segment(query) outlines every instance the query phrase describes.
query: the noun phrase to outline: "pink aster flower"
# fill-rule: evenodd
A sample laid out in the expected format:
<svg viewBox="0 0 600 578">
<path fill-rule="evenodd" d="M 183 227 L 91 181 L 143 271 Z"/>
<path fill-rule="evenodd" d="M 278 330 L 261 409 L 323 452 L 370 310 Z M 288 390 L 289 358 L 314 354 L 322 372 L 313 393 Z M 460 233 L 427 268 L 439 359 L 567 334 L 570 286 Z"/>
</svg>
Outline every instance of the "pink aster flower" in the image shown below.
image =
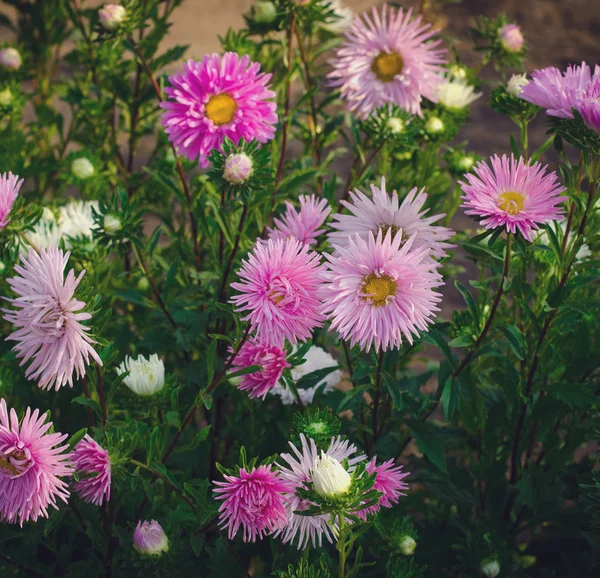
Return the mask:
<svg viewBox="0 0 600 578">
<path fill-rule="evenodd" d="M 463 194 L 465 214 L 483 217 L 481 224 L 487 228 L 506 227 L 507 231 L 514 233 L 518 230 L 529 242 L 534 240 L 534 230 L 538 229 L 540 224 L 544 224 L 559 218 L 563 212 L 559 205 L 565 201 L 566 197 L 561 195 L 566 189 L 560 185 L 554 172 L 546 173 L 547 167 L 537 162 L 532 165 L 526 164 L 522 156 L 518 161 L 511 155 L 510 159 L 504 155 L 500 158 L 496 154 L 491 160 L 491 168 L 484 162 L 477 163 L 473 173 L 465 174 L 468 183 L 460 182 Z"/>
<path fill-rule="evenodd" d="M 10 220 L 8 217 L 21 187 L 23 183 L 23 179 L 19 180 L 19 177 L 11 172 L 0 174 L 0 230 L 6 227 Z"/>
<path fill-rule="evenodd" d="M 408 489 L 408 485 L 403 480 L 410 474 L 407 472 L 402 472 L 402 466 L 394 466 L 394 461 L 390 460 L 377 465 L 375 456 L 367 465 L 366 469 L 369 474 L 376 473 L 373 489 L 382 493 L 378 503 L 358 512 L 357 515 L 363 519 L 366 519 L 367 515 L 378 512 L 382 507 L 389 508 L 399 501 L 399 497 L 405 495 L 401 492 Z"/>
<path fill-rule="evenodd" d="M 301 210 L 297 211 L 290 202 L 286 202 L 286 213 L 280 218 L 274 218 L 275 229 L 269 229 L 269 238 L 274 240 L 294 238 L 305 244 L 313 245 L 317 243 L 317 238 L 325 231 L 320 228 L 331 211 L 326 199 L 318 199 L 314 196 L 300 195 L 299 200 Z"/>
<path fill-rule="evenodd" d="M 69 454 L 65 452 L 67 445 L 59 445 L 66 440 L 67 434 L 47 433 L 53 424 L 46 421 L 46 414 L 40 415 L 39 410 L 27 409 L 20 424 L 15 409 L 8 410 L 5 399 L 0 399 L 0 520 L 21 525 L 28 520 L 36 521 L 40 517 L 48 517 L 48 506 L 58 509 L 57 497 L 66 503 L 69 496 L 68 484 L 60 478 L 71 475 L 72 471 Z"/>
<path fill-rule="evenodd" d="M 520 27 L 515 24 L 508 24 L 499 29 L 498 36 L 503 47 L 509 52 L 518 52 L 523 48 L 524 40 Z"/>
<path fill-rule="evenodd" d="M 323 268 L 319 255 L 309 250 L 309 246 L 295 239 L 257 242 L 247 261 L 243 261 L 239 275 L 242 281 L 238 283 L 232 283 L 230 286 L 241 293 L 230 299 L 240 313 L 247 312 L 244 321 L 250 321 L 252 328 L 256 330 L 258 338 L 268 343 L 280 343 L 287 338 L 292 344 L 309 338 L 314 328 L 322 324 L 323 316 L 319 311 L 320 304 L 316 294 Z"/>
<path fill-rule="evenodd" d="M 403 236 L 400 231 L 392 237 L 392 231 L 388 230 L 384 237 L 380 229 L 376 237 L 370 231 L 366 241 L 357 235 L 348 239 L 346 246 L 334 246 L 335 255 L 327 255 L 329 263 L 319 294 L 323 303 L 322 310 L 331 321 L 331 328 L 337 331 L 341 339 L 350 340 L 351 347 L 358 342 L 362 351 L 368 351 L 373 344 L 376 351 L 400 347 L 403 337 L 412 344 L 414 335 L 419 336 L 419 331 L 426 331 L 438 309 L 435 305 L 442 297 L 433 289 L 443 284 L 440 276 L 436 269 L 437 263 L 427 258 L 430 249 L 426 246 L 414 248 L 415 234 L 403 243 Z"/>
<path fill-rule="evenodd" d="M 222 528 L 228 528 L 228 536 L 230 540 L 234 538 L 241 525 L 243 529 L 243 540 L 254 542 L 280 529 L 286 524 L 287 518 L 284 493 L 289 490 L 288 486 L 276 472 L 271 471 L 271 465 L 262 465 L 249 472 L 241 467 L 237 476 L 224 475 L 226 482 L 213 482 L 218 488 L 214 490 L 217 500 L 225 500 L 219 509 L 220 515 L 219 521 Z"/>
<path fill-rule="evenodd" d="M 454 246 L 445 242 L 455 234 L 451 229 L 434 224 L 445 216 L 442 214 L 426 216 L 430 209 L 423 209 L 428 197 L 423 189 L 413 188 L 400 203 L 396 190 L 390 195 L 386 190 L 386 180 L 382 177 L 381 188 L 371 184 L 371 199 L 357 189 L 350 193 L 350 202 L 341 201 L 351 214 L 334 214 L 331 226 L 335 231 L 329 234 L 328 239 L 334 245 L 347 246 L 351 236 L 358 234 L 363 240 L 367 240 L 369 232 L 376 236 L 380 230 L 385 235 L 389 229 L 394 236 L 401 230 L 403 242 L 414 235 L 413 248 L 425 246 L 429 248 L 432 257 L 438 259 L 446 257 L 446 249 Z"/>
<path fill-rule="evenodd" d="M 237 144 L 242 137 L 247 141 L 256 140 L 264 144 L 274 137 L 277 120 L 276 105 L 272 100 L 276 94 L 266 86 L 272 75 L 260 72 L 260 64 L 251 62 L 247 55 L 241 57 L 232 51 L 221 56 L 217 54 L 205 55 L 200 63 L 189 59 L 182 72 L 169 77 L 170 86 L 164 89 L 170 99 L 160 105 L 165 109 L 162 120 L 166 132 L 179 153 L 191 160 L 199 159 L 201 167 L 208 166 L 208 155 L 212 149 L 221 149 L 222 142 L 227 137 Z"/>
<path fill-rule="evenodd" d="M 249 367 L 259 365 L 262 369 L 253 373 L 242 376 L 238 388 L 243 391 L 248 391 L 250 398 L 260 397 L 264 399 L 269 391 L 277 384 L 283 373 L 284 369 L 291 366 L 286 359 L 286 351 L 279 347 L 262 343 L 254 339 L 250 339 L 242 347 L 236 356 L 232 365 L 232 372 Z"/>
<path fill-rule="evenodd" d="M 85 365 L 90 363 L 90 357 L 101 366 L 102 361 L 91 345 L 96 342 L 86 333 L 90 330 L 80 323 L 91 318 L 91 313 L 82 312 L 85 303 L 76 299 L 74 293 L 82 278 L 84 271 L 76 278 L 72 269 L 64 279 L 64 271 L 70 254 L 54 247 L 40 250 L 40 254 L 31 248 L 27 257 L 21 256 L 22 265 L 15 266 L 17 276 L 7 280 L 16 295 L 16 299 L 5 299 L 18 309 L 3 309 L 4 319 L 19 328 L 6 339 L 18 342 L 13 349 L 22 360 L 21 366 L 33 359 L 25 374 L 29 380 L 38 380 L 39 388 L 56 390 L 67 384 L 72 387 L 74 374 L 79 378 L 85 374 Z"/>
<path fill-rule="evenodd" d="M 75 484 L 74 488 L 85 502 L 101 506 L 106 498 L 106 502 L 110 500 L 111 486 L 111 464 L 108 452 L 87 434 L 78 444 L 73 451 L 72 457 L 79 479 Z"/>
<path fill-rule="evenodd" d="M 301 433 L 300 439 L 300 449 L 290 442 L 290 446 L 293 453 L 282 453 L 279 458 L 285 463 L 279 464 L 280 476 L 292 489 L 286 493 L 287 500 L 286 505 L 288 521 L 287 525 L 275 534 L 281 536 L 283 543 L 291 543 L 297 540 L 298 549 L 304 549 L 310 541 L 314 547 L 322 547 L 324 536 L 331 544 L 337 535 L 337 522 L 332 527 L 329 514 L 324 515 L 302 516 L 293 512 L 307 510 L 311 504 L 296 493 L 296 489 L 303 487 L 312 480 L 312 474 L 320 454 L 313 439 L 308 439 Z M 339 462 L 348 459 L 348 471 L 352 472 L 355 468 L 356 464 L 366 459 L 365 455 L 353 456 L 357 450 L 356 446 L 338 436 L 332 440 L 325 454 Z"/>
<path fill-rule="evenodd" d="M 600 66 L 596 65 L 593 74 L 591 68 L 583 61 L 580 65 L 569 65 L 567 69 L 563 74 L 555 67 L 549 67 L 534 71 L 532 75 L 532 81 L 525 86 L 519 95 L 520 98 L 544 108 L 549 116 L 573 119 L 572 107 L 578 109 L 582 101 L 587 95 L 593 99 L 594 87 L 600 85 Z"/>
<path fill-rule="evenodd" d="M 332 85 L 341 87 L 341 95 L 347 102 L 350 109 L 362 117 L 368 116 L 374 109 L 388 103 L 397 105 L 411 113 L 421 115 L 421 102 L 423 96 L 436 103 L 436 87 L 443 79 L 444 50 L 435 49 L 441 40 L 429 41 L 436 33 L 430 30 L 431 24 L 422 24 L 421 16 L 411 19 L 412 11 L 395 10 L 384 5 L 380 14 L 374 7 L 371 18 L 366 14 L 354 18 L 352 26 L 346 33 L 346 40 L 337 51 L 336 58 L 332 61 L 333 71 L 329 73 Z"/>
<path fill-rule="evenodd" d="M 163 553 L 169 551 L 169 540 L 160 524 L 156 520 L 144 521 L 139 520 L 133 534 L 133 546 L 141 555 L 155 556 L 159 556 Z"/>
<path fill-rule="evenodd" d="M 583 93 L 578 99 L 578 101 L 575 105 L 576 110 L 580 113 L 585 124 L 595 132 L 600 134 L 600 67 L 597 66 L 594 76 Z"/>
</svg>

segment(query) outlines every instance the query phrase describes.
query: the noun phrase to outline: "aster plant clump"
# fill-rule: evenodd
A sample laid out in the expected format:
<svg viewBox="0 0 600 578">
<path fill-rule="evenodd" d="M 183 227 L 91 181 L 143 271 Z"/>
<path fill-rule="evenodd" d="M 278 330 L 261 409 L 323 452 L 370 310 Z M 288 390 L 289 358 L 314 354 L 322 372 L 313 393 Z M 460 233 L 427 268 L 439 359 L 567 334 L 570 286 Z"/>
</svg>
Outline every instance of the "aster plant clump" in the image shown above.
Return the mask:
<svg viewBox="0 0 600 578">
<path fill-rule="evenodd" d="M 147 576 L 338 578 L 427 578 L 450 577 L 587 578 L 598 574 L 600 503 L 596 453 L 600 396 L 599 262 L 600 238 L 600 65 L 583 54 L 575 63 L 533 69 L 526 54 L 533 41 L 512 14 L 473 14 L 459 39 L 446 2 L 373 3 L 361 14 L 343 0 L 252 0 L 241 29 L 215 30 L 220 45 L 209 54 L 183 45 L 172 24 L 191 14 L 212 21 L 210 12 L 182 11 L 182 0 L 106 3 L 54 0 L 15 0 L 0 26 L 10 32 L 0 43 L 0 476 L 0 576 L 136 577 Z M 480 132 L 495 132 L 495 148 L 465 140 L 473 116 Z"/>
</svg>

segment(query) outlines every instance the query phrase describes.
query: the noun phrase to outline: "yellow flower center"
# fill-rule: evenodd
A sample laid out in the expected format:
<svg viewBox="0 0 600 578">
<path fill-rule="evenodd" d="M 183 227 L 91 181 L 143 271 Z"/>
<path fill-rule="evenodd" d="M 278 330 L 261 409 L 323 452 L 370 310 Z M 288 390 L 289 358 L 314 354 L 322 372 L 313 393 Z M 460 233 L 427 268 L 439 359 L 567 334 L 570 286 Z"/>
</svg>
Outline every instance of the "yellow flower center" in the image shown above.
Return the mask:
<svg viewBox="0 0 600 578">
<path fill-rule="evenodd" d="M 525 199 L 525 195 L 521 193 L 513 191 L 508 191 L 501 194 L 498 199 L 498 205 L 501 210 L 511 215 L 518 214 L 522 211 Z"/>
<path fill-rule="evenodd" d="M 282 294 L 278 294 L 277 290 L 274 290 L 270 292 L 269 297 L 272 302 L 276 304 L 280 303 L 284 298 L 285 296 Z"/>
<path fill-rule="evenodd" d="M 4 458 L 4 456 L 0 455 L 0 474 L 4 474 L 11 478 L 19 474 L 18 470 L 12 465 L 10 461 Z"/>
<path fill-rule="evenodd" d="M 365 296 L 364 299 L 366 301 L 370 300 L 371 304 L 378 307 L 388 305 L 388 298 L 396 295 L 397 287 L 396 282 L 387 275 L 377 276 L 374 274 L 369 274 L 364 280 L 362 287 L 362 292 Z"/>
<path fill-rule="evenodd" d="M 397 74 L 398 74 L 403 70 L 404 62 L 401 56 L 396 52 L 386 53 L 388 52 L 380 52 L 374 59 L 370 68 L 381 82 L 391 82 Z"/>
<path fill-rule="evenodd" d="M 224 93 L 212 96 L 206 105 L 205 109 L 206 115 L 214 124 L 218 126 L 227 124 L 232 121 L 237 110 L 237 105 L 234 99 L 227 93 Z"/>
<path fill-rule="evenodd" d="M 374 234 L 378 234 L 380 230 L 382 234 L 382 239 L 385 239 L 386 235 L 387 235 L 388 231 L 391 231 L 391 236 L 392 240 L 394 239 L 397 234 L 401 229 L 401 228 L 395 225 L 389 225 L 381 224 L 377 232 Z"/>
</svg>

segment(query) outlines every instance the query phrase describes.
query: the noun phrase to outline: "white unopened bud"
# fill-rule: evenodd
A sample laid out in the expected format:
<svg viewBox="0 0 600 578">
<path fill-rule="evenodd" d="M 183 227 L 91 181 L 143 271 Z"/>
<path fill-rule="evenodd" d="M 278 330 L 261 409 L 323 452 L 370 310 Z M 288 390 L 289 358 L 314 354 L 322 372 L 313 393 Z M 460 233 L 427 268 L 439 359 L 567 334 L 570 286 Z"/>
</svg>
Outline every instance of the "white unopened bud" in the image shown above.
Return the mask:
<svg viewBox="0 0 600 578">
<path fill-rule="evenodd" d="M 474 166 L 474 161 L 473 157 L 469 156 L 464 156 L 459 159 L 459 160 L 457 164 L 460 169 L 466 171 L 467 171 L 472 168 L 473 164 Z"/>
<path fill-rule="evenodd" d="M 22 63 L 21 57 L 18 51 L 15 48 L 10 47 L 0 50 L 0 65 L 7 70 L 11 70 L 15 71 L 19 69 Z"/>
<path fill-rule="evenodd" d="M 520 27 L 515 24 L 508 24 L 499 29 L 498 35 L 503 48 L 509 52 L 518 52 L 523 48 L 524 40 Z"/>
<path fill-rule="evenodd" d="M 86 179 L 92 176 L 95 171 L 94 167 L 90 161 L 86 158 L 78 158 L 73 161 L 71 165 L 71 171 L 76 178 L 82 179 Z"/>
<path fill-rule="evenodd" d="M 386 127 L 394 134 L 399 134 L 403 132 L 405 127 L 405 123 L 402 119 L 394 117 L 390 117 L 386 123 Z"/>
<path fill-rule="evenodd" d="M 235 185 L 239 185 L 244 183 L 253 175 L 253 161 L 246 153 L 237 153 L 229 156 L 225 161 L 223 177 L 228 182 Z"/>
<path fill-rule="evenodd" d="M 483 562 L 481 566 L 481 574 L 486 578 L 495 578 L 500 572 L 500 565 L 497 560 L 493 559 L 488 559 Z"/>
<path fill-rule="evenodd" d="M 415 540 L 411 536 L 405 535 L 400 541 L 399 545 L 399 549 L 402 554 L 406 556 L 412 556 L 416 550 L 417 544 Z"/>
<path fill-rule="evenodd" d="M 352 479 L 350 475 L 338 460 L 329 456 L 322 451 L 320 456 L 317 460 L 314 468 L 312 471 L 312 481 L 316 492 L 321 496 L 327 498 L 332 498 L 342 496 L 348 492 L 352 483 Z"/>
<path fill-rule="evenodd" d="M 436 117 L 431 117 L 427 122 L 425 128 L 428 133 L 438 133 L 443 131 L 445 127 L 443 122 L 440 118 Z"/>
<path fill-rule="evenodd" d="M 143 355 L 138 355 L 137 360 L 127 356 L 117 369 L 117 373 L 120 375 L 128 371 L 129 375 L 122 380 L 128 388 L 135 393 L 141 396 L 152 396 L 163 388 L 165 379 L 165 370 L 163 361 L 159 359 L 156 354 L 151 354 L 147 360 Z"/>
<path fill-rule="evenodd" d="M 105 214 L 103 221 L 103 227 L 105 232 L 109 234 L 113 234 L 117 232 L 121 229 L 122 225 L 121 220 L 117 216 L 110 214 Z"/>
<path fill-rule="evenodd" d="M 273 2 L 269 1 L 258 1 L 254 8 L 253 17 L 254 21 L 259 24 L 268 24 L 274 21 L 277 15 L 277 11 L 276 7 Z"/>
<path fill-rule="evenodd" d="M 0 92 L 0 106 L 7 106 L 11 104 L 12 100 L 12 95 L 11 90 L 7 88 L 1 91 Z"/>
<path fill-rule="evenodd" d="M 168 552 L 169 548 L 169 541 L 160 524 L 156 520 L 142 522 L 140 519 L 133 535 L 133 546 L 139 553 L 144 555 L 159 556 L 164 552 Z"/>
<path fill-rule="evenodd" d="M 108 4 L 99 10 L 98 14 L 101 25 L 108 30 L 113 30 L 119 27 L 124 21 L 126 14 L 126 10 L 123 6 L 116 4 Z"/>
<path fill-rule="evenodd" d="M 458 64 L 452 64 L 449 68 L 449 73 L 450 71 L 451 75 L 458 79 L 466 79 L 467 75 L 467 70 L 465 67 Z"/>
<path fill-rule="evenodd" d="M 529 84 L 526 74 L 514 74 L 510 79 L 507 84 L 506 91 L 510 94 L 514 96 L 518 96 L 522 93 L 523 88 Z"/>
</svg>

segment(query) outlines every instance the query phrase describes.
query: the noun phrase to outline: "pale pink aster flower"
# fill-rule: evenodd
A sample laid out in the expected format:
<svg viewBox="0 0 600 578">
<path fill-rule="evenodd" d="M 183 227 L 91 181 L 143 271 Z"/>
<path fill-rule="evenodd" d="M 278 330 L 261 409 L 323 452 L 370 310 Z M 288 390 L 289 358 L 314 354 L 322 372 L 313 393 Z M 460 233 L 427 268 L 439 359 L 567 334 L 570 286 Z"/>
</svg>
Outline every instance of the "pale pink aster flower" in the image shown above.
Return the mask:
<svg viewBox="0 0 600 578">
<path fill-rule="evenodd" d="M 549 67 L 532 72 L 532 81 L 527 84 L 520 93 L 519 97 L 545 109 L 548 115 L 563 118 L 573 119 L 572 107 L 578 108 L 578 106 L 588 90 L 593 90 L 593 86 L 600 84 L 600 66 L 596 65 L 593 74 L 591 68 L 583 61 L 580 65 L 569 65 L 567 69 L 563 74 L 555 67 Z"/>
<path fill-rule="evenodd" d="M 268 392 L 277 384 L 283 373 L 284 369 L 291 366 L 286 359 L 286 351 L 280 347 L 261 342 L 251 338 L 244 344 L 235 357 L 231 370 L 236 371 L 253 366 L 260 366 L 262 369 L 253 373 L 242 376 L 238 385 L 238 389 L 248 392 L 250 398 L 260 397 L 264 400 Z"/>
<path fill-rule="evenodd" d="M 463 205 L 466 214 L 482 217 L 481 225 L 488 229 L 505 226 L 508 232 L 514 233 L 518 230 L 528 242 L 535 240 L 534 232 L 541 225 L 557 219 L 564 213 L 559 205 L 567 199 L 560 194 L 566 190 L 558 181 L 556 173 L 552 172 L 546 173 L 547 167 L 537 162 L 532 165 L 527 164 L 521 156 L 518 161 L 511 155 L 510 160 L 505 154 L 501 158 L 496 155 L 491 158 L 491 167 L 482 161 L 478 163 L 473 172 L 465 175 L 468 182 L 460 182 L 463 193 Z"/>
<path fill-rule="evenodd" d="M 111 464 L 108 452 L 87 434 L 84 438 L 79 442 L 72 453 L 72 457 L 79 480 L 75 483 L 74 488 L 85 502 L 100 506 L 103 504 L 104 500 L 109 501 L 111 492 Z"/>
<path fill-rule="evenodd" d="M 108 30 L 113 30 L 119 27 L 124 21 L 126 14 L 126 9 L 122 6 L 118 4 L 108 4 L 99 10 L 98 14 L 101 25 Z"/>
<path fill-rule="evenodd" d="M 311 504 L 296 494 L 296 489 L 303 487 L 312 480 L 312 474 L 320 454 L 314 441 L 300 433 L 300 448 L 289 442 L 293 453 L 283 453 L 279 456 L 283 463 L 278 464 L 280 469 L 280 476 L 292 489 L 286 493 L 287 525 L 275 534 L 281 536 L 283 543 L 291 543 L 297 540 L 298 549 L 304 549 L 310 541 L 314 547 L 323 546 L 323 535 L 331 544 L 336 537 L 337 529 L 337 521 L 333 527 L 329 524 L 330 518 L 329 514 L 309 516 L 298 515 L 293 512 L 307 510 Z M 332 440 L 325 454 L 329 457 L 341 462 L 347 458 L 349 472 L 354 471 L 356 464 L 366 459 L 365 455 L 353 456 L 357 450 L 356 446 L 338 436 Z"/>
<path fill-rule="evenodd" d="M 21 525 L 30 520 L 35 522 L 40 517 L 48 517 L 48 506 L 58 509 L 57 497 L 66 503 L 69 496 L 68 484 L 60 478 L 72 474 L 72 467 L 69 454 L 65 452 L 67 445 L 59 445 L 67 439 L 67 434 L 47 433 L 53 424 L 46 421 L 46 414 L 40 415 L 39 409 L 32 412 L 28 407 L 20 425 L 17 414 L 14 409 L 8 410 L 5 399 L 0 399 L 0 520 Z"/>
<path fill-rule="evenodd" d="M 580 113 L 585 124 L 595 132 L 600 134 L 600 73 L 598 73 L 599 67 L 597 67 L 597 71 L 593 78 L 590 82 L 584 93 L 579 98 L 575 108 Z"/>
<path fill-rule="evenodd" d="M 309 246 L 295 239 L 285 241 L 281 240 L 276 241 L 258 242 L 238 273 L 242 281 L 238 283 L 232 283 L 231 287 L 241 293 L 230 299 L 239 313 L 248 312 L 242 321 L 250 321 L 252 328 L 256 330 L 258 338 L 268 343 L 280 343 L 286 338 L 294 345 L 298 340 L 304 341 L 311 336 L 313 329 L 321 325 L 324 318 L 319 309 L 320 305 L 317 295 L 317 290 L 323 269 L 319 255 L 309 250 Z"/>
<path fill-rule="evenodd" d="M 157 556 L 169 551 L 169 541 L 161 525 L 156 520 L 144 521 L 139 520 L 133 534 L 133 546 L 140 554 L 144 555 Z"/>
<path fill-rule="evenodd" d="M 0 174 L 0 230 L 6 227 L 10 220 L 9 215 L 13 205 L 18 195 L 20 189 L 23 183 L 23 179 L 19 179 L 19 177 L 11 172 Z"/>
<path fill-rule="evenodd" d="M 91 345 L 96 343 L 88 334 L 89 329 L 80 323 L 91 318 L 91 314 L 83 311 L 85 303 L 76 299 L 74 294 L 84 274 L 84 270 L 76 279 L 72 269 L 64 279 L 64 272 L 70 254 L 54 247 L 47 249 L 41 248 L 39 254 L 31 248 L 27 256 L 21 256 L 22 266 L 16 264 L 15 271 L 19 275 L 7 280 L 16 295 L 16 299 L 4 298 L 18 309 L 3 309 L 5 320 L 19 328 L 5 339 L 18 342 L 13 349 L 22 360 L 20 366 L 33 359 L 25 374 L 29 380 L 38 380 L 39 388 L 56 390 L 67 384 L 72 387 L 74 373 L 79 380 L 85 373 L 85 365 L 90 363 L 90 357 L 100 366 L 102 361 Z"/>
<path fill-rule="evenodd" d="M 378 512 L 382 507 L 391 508 L 394 504 L 398 503 L 400 497 L 405 495 L 402 491 L 408 489 L 408 485 L 403 481 L 410 473 L 402 471 L 402 466 L 394 466 L 394 461 L 390 460 L 377 465 L 375 456 L 367 465 L 366 469 L 369 474 L 376 473 L 373 489 L 382 493 L 378 503 L 356 513 L 361 519 L 366 519 L 367 515 Z"/>
<path fill-rule="evenodd" d="M 349 109 L 362 117 L 366 117 L 376 108 L 386 104 L 395 104 L 411 113 L 421 115 L 421 102 L 423 96 L 436 103 L 436 87 L 443 79 L 444 50 L 435 49 L 441 40 L 429 41 L 436 33 L 430 30 L 431 24 L 422 24 L 422 16 L 412 19 L 412 9 L 406 11 L 389 8 L 384 4 L 380 14 L 374 7 L 371 18 L 366 14 L 354 18 L 352 25 L 346 33 L 346 40 L 337 51 L 335 59 L 331 63 L 334 70 L 328 74 L 332 85 L 341 87 L 341 97 L 347 101 Z"/>
<path fill-rule="evenodd" d="M 508 24 L 499 29 L 498 36 L 504 49 L 509 52 L 518 52 L 523 48 L 524 40 L 520 27 L 515 24 Z"/>
<path fill-rule="evenodd" d="M 182 72 L 169 77 L 170 87 L 165 88 L 165 93 L 171 98 L 160 106 L 166 110 L 162 116 L 162 122 L 169 137 L 178 152 L 191 160 L 199 159 L 201 167 L 208 166 L 208 156 L 211 150 L 220 149 L 226 136 L 237 144 L 241 138 L 265 143 L 274 137 L 277 120 L 276 105 L 272 100 L 277 94 L 266 86 L 272 75 L 260 72 L 260 64 L 252 62 L 246 54 L 242 57 L 233 52 L 227 52 L 222 56 L 217 54 L 205 55 L 200 63 L 189 59 Z"/>
<path fill-rule="evenodd" d="M 358 235 L 350 238 L 345 246 L 334 246 L 335 254 L 326 256 L 330 262 L 319 292 L 323 305 L 322 310 L 331 321 L 331 329 L 337 331 L 341 339 L 349 340 L 351 347 L 358 343 L 362 351 L 368 351 L 373 344 L 375 351 L 399 348 L 403 337 L 413 344 L 413 335 L 418 336 L 420 331 L 426 331 L 438 308 L 434 305 L 441 300 L 441 295 L 433 290 L 444 283 L 436 269 L 437 263 L 427 258 L 430 249 L 426 246 L 413 248 L 415 234 L 405 242 L 401 231 L 392 237 L 392 231 L 388 230 L 384 237 L 380 230 L 375 237 L 370 231 L 366 241 Z"/>
<path fill-rule="evenodd" d="M 219 521 L 221 528 L 228 528 L 228 539 L 233 539 L 241 526 L 243 530 L 243 538 L 244 542 L 250 541 L 254 542 L 282 528 L 286 523 L 287 517 L 285 492 L 289 490 L 288 486 L 276 472 L 271 471 L 272 465 L 262 465 L 249 472 L 241 467 L 237 476 L 224 475 L 226 482 L 213 482 L 218 487 L 214 491 L 216 500 L 225 500 L 219 509 L 220 515 Z"/>
<path fill-rule="evenodd" d="M 413 188 L 401 202 L 395 189 L 390 195 L 386 190 L 386 179 L 382 178 L 380 187 L 371 184 L 371 199 L 357 189 L 350 193 L 350 202 L 341 201 L 350 214 L 334 214 L 331 226 L 334 231 L 327 236 L 331 244 L 344 247 L 348 245 L 349 238 L 357 234 L 366 241 L 370 232 L 376 237 L 380 230 L 384 235 L 391 229 L 393 236 L 402 231 L 402 243 L 414 235 L 413 248 L 428 247 L 433 258 L 440 259 L 446 257 L 446 250 L 454 246 L 445 242 L 455 234 L 451 229 L 434 224 L 444 217 L 444 214 L 426 216 L 430 209 L 423 209 L 428 197 L 423 189 Z"/>
<path fill-rule="evenodd" d="M 8 70 L 15 71 L 20 68 L 22 63 L 22 59 L 20 54 L 14 47 L 8 47 L 0 50 L 0 66 Z"/>
<path fill-rule="evenodd" d="M 320 228 L 331 211 L 326 199 L 319 199 L 314 195 L 310 196 L 306 195 L 299 195 L 300 208 L 298 212 L 290 202 L 286 202 L 286 213 L 280 218 L 274 218 L 275 229 L 269 229 L 269 238 L 274 240 L 285 239 L 296 239 L 305 244 L 312 245 L 317 244 L 317 239 L 325 230 Z"/>
</svg>

